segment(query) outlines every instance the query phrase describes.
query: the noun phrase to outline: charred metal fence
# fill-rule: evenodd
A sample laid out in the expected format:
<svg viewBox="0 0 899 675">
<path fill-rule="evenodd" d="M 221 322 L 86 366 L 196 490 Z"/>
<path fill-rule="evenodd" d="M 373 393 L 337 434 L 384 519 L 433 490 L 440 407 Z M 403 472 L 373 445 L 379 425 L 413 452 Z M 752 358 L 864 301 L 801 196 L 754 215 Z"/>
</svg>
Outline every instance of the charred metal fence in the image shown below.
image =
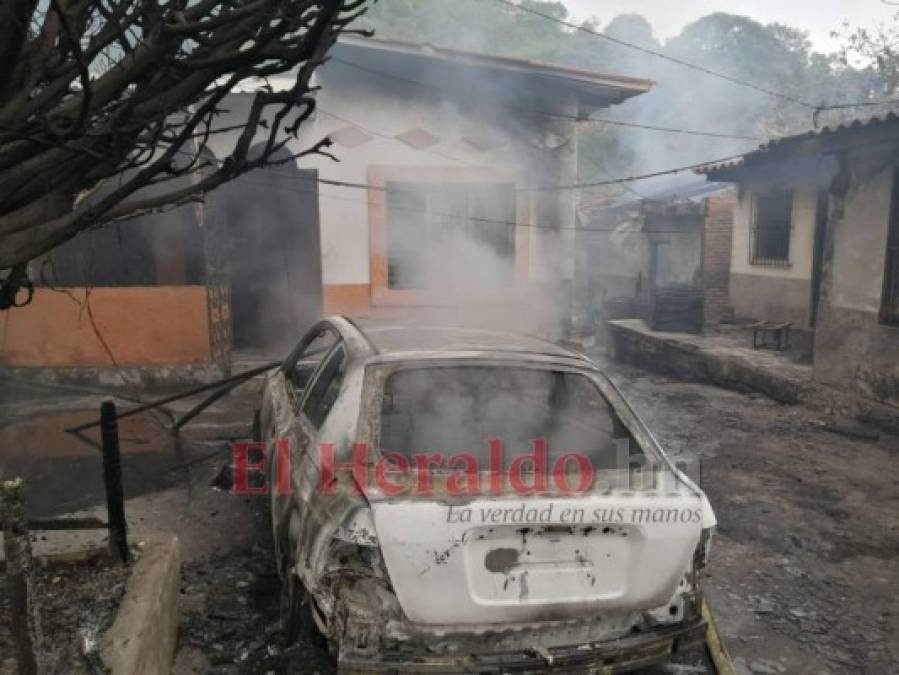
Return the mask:
<svg viewBox="0 0 899 675">
<path fill-rule="evenodd" d="M 279 365 L 274 362 L 222 380 L 139 406 L 119 414 L 113 401 L 104 401 L 101 406 L 99 419 L 64 430 L 97 448 L 95 441 L 82 435 L 84 431 L 99 427 L 101 440 L 99 447 L 102 453 L 102 471 L 107 512 L 107 522 L 92 518 L 27 519 L 21 477 L 0 483 L 0 516 L 4 537 L 6 584 L 10 605 L 10 620 L 19 673 L 36 675 L 45 671 L 43 660 L 44 651 L 39 609 L 34 591 L 35 585 L 30 531 L 93 530 L 108 528 L 109 551 L 112 559 L 122 564 L 130 563 L 131 557 L 128 541 L 124 499 L 122 463 L 118 422 L 122 419 L 159 408 L 168 403 L 212 390 L 216 390 L 179 419 L 173 421 L 171 430 L 174 434 L 207 408 L 245 382 Z"/>
</svg>

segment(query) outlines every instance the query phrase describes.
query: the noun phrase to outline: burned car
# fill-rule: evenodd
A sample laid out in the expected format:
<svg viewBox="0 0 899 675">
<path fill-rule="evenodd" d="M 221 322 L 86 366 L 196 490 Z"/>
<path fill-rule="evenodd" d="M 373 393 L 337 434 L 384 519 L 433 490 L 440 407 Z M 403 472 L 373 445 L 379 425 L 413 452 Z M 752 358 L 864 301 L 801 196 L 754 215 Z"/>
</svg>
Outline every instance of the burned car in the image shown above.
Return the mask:
<svg viewBox="0 0 899 675">
<path fill-rule="evenodd" d="M 667 659 L 672 653 L 705 639 L 699 573 L 705 563 L 715 518 L 705 495 L 668 458 L 610 380 L 586 357 L 540 339 L 492 331 L 365 324 L 335 316 L 315 326 L 267 380 L 257 430 L 267 449 L 273 535 L 282 588 L 281 616 L 289 637 L 324 635 L 341 672 L 624 672 Z"/>
</svg>

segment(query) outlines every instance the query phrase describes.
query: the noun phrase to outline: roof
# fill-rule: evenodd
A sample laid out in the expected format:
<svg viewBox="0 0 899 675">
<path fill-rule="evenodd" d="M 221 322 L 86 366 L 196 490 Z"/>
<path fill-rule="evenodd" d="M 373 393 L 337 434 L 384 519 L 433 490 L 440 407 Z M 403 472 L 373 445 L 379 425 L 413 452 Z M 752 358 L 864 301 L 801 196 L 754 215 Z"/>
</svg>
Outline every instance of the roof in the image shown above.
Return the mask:
<svg viewBox="0 0 899 675">
<path fill-rule="evenodd" d="M 662 188 L 653 190 L 641 189 L 639 197 L 632 194 L 627 194 L 617 201 L 604 208 L 613 209 L 645 203 L 654 203 L 660 205 L 672 205 L 685 202 L 696 203 L 702 202 L 706 198 L 723 191 L 733 189 L 726 184 L 711 183 L 702 178 L 693 178 L 687 181 L 677 181 L 675 185 L 670 181 Z"/>
<path fill-rule="evenodd" d="M 332 68 L 337 65 L 356 65 L 372 74 L 379 74 L 432 88 L 447 89 L 460 85 L 467 89 L 472 82 L 472 74 L 478 73 L 484 77 L 481 81 L 488 89 L 495 89 L 498 83 L 502 83 L 506 89 L 515 88 L 530 95 L 548 98 L 561 91 L 577 94 L 582 107 L 581 114 L 596 108 L 620 103 L 634 96 L 650 91 L 654 84 L 651 80 L 596 72 L 548 63 L 431 46 L 426 44 L 390 39 L 343 36 L 331 50 L 332 61 L 325 68 Z"/>
<path fill-rule="evenodd" d="M 584 358 L 577 353 L 546 340 L 531 336 L 505 331 L 443 326 L 411 326 L 364 319 L 353 319 L 353 323 L 367 339 L 377 353 L 381 355 L 420 352 L 445 351 L 449 352 L 474 351 L 509 352 L 535 354 L 580 359 Z"/>
<path fill-rule="evenodd" d="M 585 222 L 599 223 L 607 226 L 620 224 L 626 222 L 641 222 L 645 232 L 652 232 L 651 223 L 646 221 L 646 216 L 661 216 L 667 220 L 667 226 L 689 229 L 697 225 L 693 220 L 685 221 L 681 216 L 702 216 L 705 212 L 705 200 L 714 195 L 734 189 L 730 184 L 710 182 L 700 177 L 692 176 L 686 179 L 670 180 L 653 189 L 641 188 L 639 196 L 632 194 L 624 194 L 614 201 L 581 201 L 579 209 L 579 217 Z"/>
<path fill-rule="evenodd" d="M 883 115 L 857 119 L 789 136 L 773 139 L 762 145 L 756 150 L 726 161 L 707 164 L 695 169 L 695 173 L 707 176 L 711 180 L 734 178 L 740 170 L 756 165 L 784 158 L 792 152 L 797 151 L 807 146 L 811 149 L 823 152 L 830 150 L 842 140 L 848 140 L 861 132 L 870 132 L 893 127 L 899 132 L 899 115 L 890 112 Z"/>
</svg>

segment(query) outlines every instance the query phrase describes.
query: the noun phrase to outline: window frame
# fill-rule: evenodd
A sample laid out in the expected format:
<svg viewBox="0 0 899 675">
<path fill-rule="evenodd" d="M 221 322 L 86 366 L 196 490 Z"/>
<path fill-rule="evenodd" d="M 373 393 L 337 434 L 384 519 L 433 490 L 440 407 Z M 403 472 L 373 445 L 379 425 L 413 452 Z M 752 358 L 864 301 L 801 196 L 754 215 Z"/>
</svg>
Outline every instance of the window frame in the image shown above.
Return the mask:
<svg viewBox="0 0 899 675">
<path fill-rule="evenodd" d="M 899 166 L 894 166 L 892 170 L 892 176 L 890 208 L 887 227 L 880 308 L 877 319 L 882 326 L 899 327 Z"/>
<path fill-rule="evenodd" d="M 301 402 L 313 381 L 318 370 L 328 357 L 334 346 L 341 342 L 341 335 L 331 324 L 319 323 L 311 328 L 284 360 L 280 367 L 285 379 L 295 410 L 299 410 Z M 312 356 L 305 351 L 320 337 L 326 333 L 333 337 L 333 343 L 324 349 L 322 358 L 313 370 L 305 387 L 300 390 L 295 384 L 292 373 L 301 359 L 305 356 Z M 320 352 L 312 352 L 316 354 Z"/>
<path fill-rule="evenodd" d="M 472 242 L 479 242 L 488 250 L 491 246 L 497 258 L 503 260 L 503 272 L 509 275 L 502 283 L 480 288 L 502 289 L 514 287 L 515 235 L 513 227 L 485 222 L 478 222 L 478 218 L 501 218 L 503 222 L 516 223 L 515 184 L 511 182 L 456 182 L 388 181 L 387 186 L 387 285 L 389 290 L 410 290 L 414 291 L 445 290 L 445 287 L 427 285 L 428 281 L 436 281 L 425 272 L 424 278 L 415 279 L 414 269 L 402 271 L 392 255 L 401 251 L 393 249 L 395 225 L 400 239 L 410 236 L 420 236 L 419 243 L 423 245 L 423 269 L 427 270 L 436 255 L 441 256 L 441 238 L 455 234 Z M 412 224 L 391 221 L 395 211 L 404 211 L 402 202 L 419 200 L 423 206 L 423 213 L 411 212 Z M 493 216 L 477 212 L 478 207 L 486 201 L 505 202 L 504 207 L 511 207 L 510 212 Z M 394 276 L 403 278 L 407 283 L 400 285 Z M 494 241 L 487 241 L 493 234 L 499 234 Z M 424 281 L 425 285 L 414 285 L 410 282 Z M 456 233 L 451 230 L 454 226 L 460 227 Z M 441 204 L 444 199 L 451 204 Z M 487 196 L 490 189 L 495 193 Z"/>
<path fill-rule="evenodd" d="M 796 191 L 791 188 L 776 188 L 760 192 L 754 192 L 751 196 L 750 234 L 749 249 L 749 263 L 756 266 L 791 267 L 792 237 L 794 227 L 793 221 Z M 762 227 L 760 219 L 761 210 L 760 205 L 760 200 L 785 195 L 789 201 L 789 217 L 787 231 L 785 257 L 759 256 L 760 239 L 764 233 L 775 229 L 769 226 Z"/>
<path fill-rule="evenodd" d="M 529 276 L 530 220 L 531 206 L 529 194 L 522 192 L 516 193 L 516 222 L 514 242 L 513 285 L 507 288 L 480 288 L 462 289 L 449 294 L 443 289 L 390 289 L 388 282 L 388 248 L 387 197 L 386 188 L 388 183 L 423 183 L 432 184 L 475 183 L 512 184 L 517 188 L 527 183 L 526 174 L 516 169 L 476 167 L 402 166 L 369 166 L 368 174 L 369 194 L 370 290 L 372 304 L 376 306 L 417 306 L 480 305 L 522 301 L 526 299 Z"/>
<path fill-rule="evenodd" d="M 341 365 L 343 370 L 338 369 L 326 384 L 326 388 L 322 394 L 322 401 L 335 380 L 337 380 L 338 396 L 346 375 L 346 365 L 349 358 L 349 354 L 343 340 L 341 339 L 335 343 L 321 362 L 311 378 L 309 384 L 305 389 L 298 408 L 298 414 L 300 414 L 311 429 L 320 430 L 325 423 L 336 401 L 337 397 L 330 404 L 322 417 L 314 419 L 307 413 L 307 408 L 313 395 L 332 363 L 339 355 L 342 359 Z"/>
</svg>

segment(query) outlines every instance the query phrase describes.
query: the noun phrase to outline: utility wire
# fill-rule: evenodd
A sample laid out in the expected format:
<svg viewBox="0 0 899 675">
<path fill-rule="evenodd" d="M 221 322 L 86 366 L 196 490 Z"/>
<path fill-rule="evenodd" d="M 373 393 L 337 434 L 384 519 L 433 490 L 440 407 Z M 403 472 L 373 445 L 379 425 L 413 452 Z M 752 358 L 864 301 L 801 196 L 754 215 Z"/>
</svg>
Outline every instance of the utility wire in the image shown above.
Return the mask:
<svg viewBox="0 0 899 675">
<path fill-rule="evenodd" d="M 816 105 L 797 97 L 758 85 L 666 54 L 631 43 L 592 29 L 585 25 L 580 25 L 551 16 L 535 9 L 517 4 L 511 0 L 494 0 L 518 11 L 541 17 L 546 20 L 595 36 L 621 46 L 636 50 L 730 82 L 813 110 L 815 117 L 815 126 L 817 126 L 817 118 L 820 112 L 858 107 L 866 107 L 899 103 L 899 99 L 888 99 L 876 101 L 863 101 L 855 103 L 826 105 L 824 104 Z"/>
<path fill-rule="evenodd" d="M 735 155 L 665 170 L 622 178 L 614 178 L 602 181 L 564 185 L 539 186 L 516 189 L 520 192 L 532 192 L 563 191 L 608 186 L 634 182 L 662 176 L 675 174 L 700 168 L 708 165 L 731 161 L 743 158 L 746 152 Z"/>
<path fill-rule="evenodd" d="M 389 209 L 417 215 L 427 216 L 492 225 L 497 225 L 542 230 L 608 233 L 616 232 L 619 228 L 609 227 L 571 227 L 554 224 L 543 224 L 470 216 L 463 216 L 453 213 L 434 211 L 395 205 L 391 205 Z M 356 199 L 346 196 L 320 192 L 322 198 L 368 206 L 384 204 L 370 199 Z M 314 179 L 291 175 L 269 169 L 260 169 L 257 173 L 272 174 L 286 180 L 295 180 L 316 181 Z M 245 175 L 238 179 L 251 184 L 270 187 L 271 184 L 261 180 L 254 180 Z M 355 187 L 368 187 L 374 190 L 387 192 L 388 188 L 377 186 L 367 186 L 363 184 L 351 184 Z M 661 234 L 684 234 L 684 230 L 661 230 L 653 232 Z M 329 185 L 340 183 L 340 187 L 346 187 L 346 183 L 321 179 L 317 181 Z M 653 201 L 652 198 L 640 196 L 646 201 Z"/>
<path fill-rule="evenodd" d="M 550 112 L 532 108 L 528 110 L 539 115 L 576 121 L 611 125 L 680 134 L 728 139 L 762 141 L 766 139 L 752 136 L 695 130 L 619 121 L 602 118 L 594 118 Z M 397 75 L 338 57 L 332 57 L 331 61 L 382 77 L 406 83 L 415 86 L 438 91 L 442 91 L 438 86 Z"/>
<path fill-rule="evenodd" d="M 847 109 L 857 107 L 866 107 L 884 105 L 889 105 L 899 103 L 899 98 L 894 99 L 888 99 L 872 101 L 864 101 L 851 103 L 821 106 L 817 109 L 822 111 L 829 110 Z"/>
<path fill-rule="evenodd" d="M 524 223 L 520 222 L 492 219 L 429 211 L 405 207 L 391 206 L 390 209 L 414 214 L 494 225 L 501 225 L 510 227 L 561 232 L 569 231 L 583 233 L 611 234 L 620 231 L 620 227 L 600 227 L 578 226 L 573 227 L 550 224 Z M 375 203 L 370 200 L 362 200 L 336 195 L 320 193 L 323 198 L 369 206 Z M 679 229 L 670 230 L 653 230 L 652 234 L 663 234 L 678 235 L 693 234 L 691 230 Z M 645 201 L 654 201 L 649 198 L 641 198 Z"/>
<path fill-rule="evenodd" d="M 764 87 L 684 60 L 613 37 L 590 28 L 585 25 L 579 25 L 544 13 L 532 8 L 520 5 L 510 0 L 494 0 L 519 12 L 531 14 L 572 29 L 577 30 L 625 47 L 683 66 L 768 95 L 814 110 L 818 108 L 818 106 L 793 96 Z"/>
<path fill-rule="evenodd" d="M 745 135 L 733 134 L 667 127 L 615 120 L 604 118 L 582 117 L 537 111 L 544 115 L 566 119 L 570 119 L 579 122 L 586 122 L 662 132 L 726 139 L 743 140 L 762 142 L 767 139 Z"/>
<path fill-rule="evenodd" d="M 607 186 L 618 185 L 667 175 L 671 175 L 742 158 L 746 152 L 726 157 L 714 159 L 679 167 L 643 174 L 586 183 L 578 183 L 566 185 L 553 185 L 515 188 L 517 192 L 533 192 L 560 191 Z M 270 174 L 285 176 L 293 179 L 348 188 L 387 192 L 388 188 L 384 186 L 362 183 L 322 178 L 308 178 L 301 176 L 291 176 L 269 169 L 260 169 Z"/>
</svg>

